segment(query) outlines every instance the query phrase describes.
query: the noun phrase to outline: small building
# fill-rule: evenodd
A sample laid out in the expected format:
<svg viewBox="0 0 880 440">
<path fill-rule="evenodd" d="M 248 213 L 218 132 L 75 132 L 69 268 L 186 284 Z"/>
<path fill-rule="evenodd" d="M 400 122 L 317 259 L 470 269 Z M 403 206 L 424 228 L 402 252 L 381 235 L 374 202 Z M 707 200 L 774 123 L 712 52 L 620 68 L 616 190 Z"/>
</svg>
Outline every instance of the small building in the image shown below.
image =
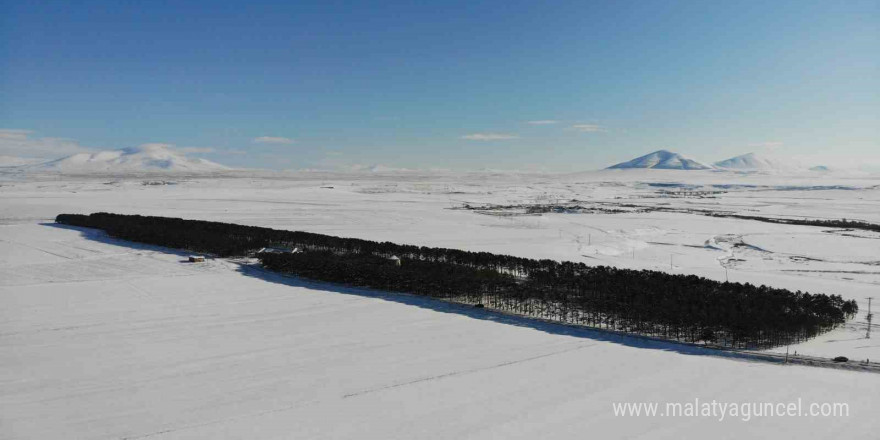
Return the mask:
<svg viewBox="0 0 880 440">
<path fill-rule="evenodd" d="M 188 257 L 188 261 L 192 263 L 205 262 L 205 258 L 204 256 L 196 255 L 192 255 Z"/>
<path fill-rule="evenodd" d="M 401 260 L 400 258 L 396 256 L 393 256 L 388 259 L 395 263 L 396 266 L 401 266 Z"/>
</svg>

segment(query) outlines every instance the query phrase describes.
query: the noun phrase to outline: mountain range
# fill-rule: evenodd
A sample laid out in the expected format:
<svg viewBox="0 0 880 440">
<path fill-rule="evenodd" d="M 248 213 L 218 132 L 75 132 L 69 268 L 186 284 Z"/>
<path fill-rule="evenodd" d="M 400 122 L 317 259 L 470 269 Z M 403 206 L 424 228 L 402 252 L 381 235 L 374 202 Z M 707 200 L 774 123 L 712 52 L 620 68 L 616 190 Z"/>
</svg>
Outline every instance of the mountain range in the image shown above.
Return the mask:
<svg viewBox="0 0 880 440">
<path fill-rule="evenodd" d="M 182 152 L 164 144 L 147 144 L 136 147 L 91 153 L 81 153 L 48 162 L 26 165 L 22 167 L 25 171 L 76 174 L 93 174 L 116 173 L 120 174 L 139 173 L 173 173 L 198 174 L 229 170 L 230 168 L 205 159 L 188 157 Z"/>
<path fill-rule="evenodd" d="M 806 170 L 807 168 L 786 160 L 761 156 L 755 153 L 749 153 L 716 162 L 710 165 L 667 150 L 660 150 L 638 157 L 629 161 L 618 163 L 605 169 L 655 169 L 688 170 L 711 170 L 745 172 L 773 172 Z M 819 165 L 808 169 L 815 171 L 828 171 L 827 167 Z"/>
<path fill-rule="evenodd" d="M 136 147 L 90 153 L 81 153 L 46 162 L 30 159 L 0 156 L 0 169 L 39 173 L 94 174 L 205 174 L 230 170 L 231 168 L 202 158 L 188 157 L 184 151 L 165 144 L 146 144 Z M 749 153 L 708 164 L 665 149 L 662 149 L 633 159 L 610 166 L 605 169 L 652 169 L 675 170 L 700 170 L 746 172 L 769 172 L 802 171 L 826 172 L 831 171 L 827 166 L 818 165 L 810 168 L 801 166 L 788 160 L 761 156 L 755 153 Z M 396 170 L 388 167 L 375 166 L 368 169 L 375 172 Z"/>
</svg>

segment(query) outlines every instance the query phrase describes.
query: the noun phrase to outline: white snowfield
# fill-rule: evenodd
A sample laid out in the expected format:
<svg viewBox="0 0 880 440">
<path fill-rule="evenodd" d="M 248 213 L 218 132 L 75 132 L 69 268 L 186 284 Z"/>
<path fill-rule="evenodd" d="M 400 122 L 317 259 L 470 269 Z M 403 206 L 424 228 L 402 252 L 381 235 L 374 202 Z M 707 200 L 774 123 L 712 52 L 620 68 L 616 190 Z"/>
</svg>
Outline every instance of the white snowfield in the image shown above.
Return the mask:
<svg viewBox="0 0 880 440">
<path fill-rule="evenodd" d="M 729 359 L 695 348 L 513 318 L 411 296 L 361 290 L 282 277 L 225 260 L 185 263 L 187 253 L 112 240 L 97 231 L 52 225 L 57 213 L 102 211 L 213 220 L 390 241 L 702 275 L 730 280 L 836 294 L 858 300 L 863 311 L 847 326 L 790 349 L 804 354 L 880 360 L 880 334 L 865 340 L 865 296 L 877 295 L 880 282 L 879 234 L 667 212 L 516 215 L 448 208 L 469 204 L 553 203 L 569 200 L 732 211 L 750 215 L 863 219 L 880 224 L 880 180 L 868 177 L 790 177 L 645 170 L 590 173 L 563 176 L 495 174 L 453 175 L 414 173 L 346 175 L 310 173 L 227 178 L 169 178 L 160 182 L 131 179 L 38 179 L 12 175 L 0 181 L 0 439 L 338 438 L 342 439 L 583 438 L 878 438 L 880 374 Z M 695 400 L 734 403 L 846 403 L 848 417 L 707 417 L 615 416 L 614 403 L 687 403 Z M 660 193 L 683 186 L 722 192 L 701 198 Z"/>
</svg>

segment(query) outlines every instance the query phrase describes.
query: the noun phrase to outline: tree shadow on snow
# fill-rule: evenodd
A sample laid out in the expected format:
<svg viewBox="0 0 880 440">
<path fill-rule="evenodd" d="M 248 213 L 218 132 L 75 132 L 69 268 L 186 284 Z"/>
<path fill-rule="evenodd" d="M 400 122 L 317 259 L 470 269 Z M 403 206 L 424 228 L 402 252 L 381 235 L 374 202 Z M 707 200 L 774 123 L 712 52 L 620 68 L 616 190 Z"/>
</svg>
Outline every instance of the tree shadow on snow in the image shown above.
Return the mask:
<svg viewBox="0 0 880 440">
<path fill-rule="evenodd" d="M 240 264 L 237 271 L 245 276 L 257 278 L 269 282 L 330 293 L 350 295 L 387 301 L 421 308 L 441 313 L 450 313 L 470 318 L 502 324 L 528 328 L 550 334 L 569 336 L 622 345 L 635 348 L 659 350 L 689 355 L 722 357 L 746 361 L 766 361 L 780 363 L 776 358 L 764 358 L 754 353 L 747 353 L 720 349 L 716 349 L 646 337 L 625 334 L 608 330 L 596 329 L 570 324 L 566 324 L 509 314 L 498 311 L 411 294 L 376 290 L 311 280 L 269 271 L 256 265 Z"/>
<path fill-rule="evenodd" d="M 151 251 L 174 255 L 181 257 L 180 263 L 189 263 L 188 257 L 193 253 L 177 249 L 140 243 L 118 239 L 109 236 L 103 230 L 73 226 L 56 223 L 40 223 L 40 226 L 44 226 L 79 232 L 83 238 L 100 243 L 137 250 Z"/>
</svg>

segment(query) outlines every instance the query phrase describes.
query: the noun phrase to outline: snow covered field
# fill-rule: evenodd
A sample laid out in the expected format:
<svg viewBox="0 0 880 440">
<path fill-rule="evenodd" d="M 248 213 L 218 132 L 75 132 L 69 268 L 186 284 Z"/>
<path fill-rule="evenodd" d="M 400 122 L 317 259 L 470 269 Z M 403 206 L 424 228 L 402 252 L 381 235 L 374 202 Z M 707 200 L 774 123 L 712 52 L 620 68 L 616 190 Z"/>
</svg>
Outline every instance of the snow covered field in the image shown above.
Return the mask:
<svg viewBox="0 0 880 440">
<path fill-rule="evenodd" d="M 225 177 L 115 179 L 6 175 L 0 182 L 0 438 L 576 438 L 600 434 L 606 438 L 685 438 L 710 434 L 715 438 L 828 438 L 835 436 L 877 437 L 880 375 L 795 366 L 784 366 L 720 358 L 695 349 L 503 317 L 422 299 L 277 278 L 222 260 L 186 265 L 177 252 L 112 241 L 98 233 L 48 225 L 57 213 L 111 212 L 205 219 L 380 240 L 668 271 L 833 294 L 860 301 L 861 314 L 845 327 L 789 349 L 805 354 L 880 360 L 880 341 L 864 338 L 866 297 L 880 293 L 880 234 L 641 209 L 637 212 L 523 215 L 456 209 L 464 205 L 559 203 L 575 199 L 584 204 L 729 211 L 745 215 L 861 220 L 880 224 L 880 179 L 866 176 L 807 175 L 792 177 L 694 171 L 629 170 L 563 175 L 395 173 L 354 175 L 307 173 L 285 175 L 231 173 Z M 694 399 L 733 402 L 846 402 L 850 417 L 755 418 L 749 421 L 695 417 L 615 417 L 614 402 L 688 402 Z M 709 197 L 666 195 L 683 188 L 714 193 Z"/>
</svg>

